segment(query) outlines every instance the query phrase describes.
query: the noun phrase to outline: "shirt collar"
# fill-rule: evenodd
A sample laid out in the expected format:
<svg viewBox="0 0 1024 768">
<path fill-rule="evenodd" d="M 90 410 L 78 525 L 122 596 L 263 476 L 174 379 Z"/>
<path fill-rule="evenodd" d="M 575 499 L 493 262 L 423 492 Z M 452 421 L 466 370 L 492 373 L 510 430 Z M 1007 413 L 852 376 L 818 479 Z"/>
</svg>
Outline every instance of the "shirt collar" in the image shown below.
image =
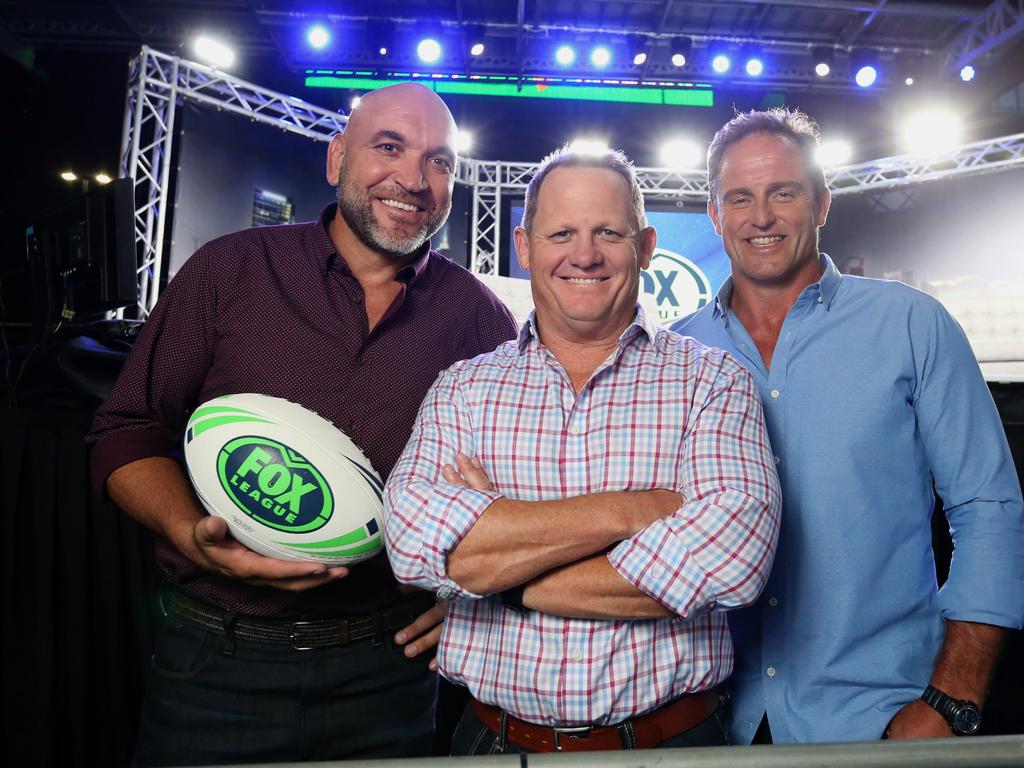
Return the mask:
<svg viewBox="0 0 1024 768">
<path fill-rule="evenodd" d="M 649 341 L 653 343 L 659 328 L 639 301 L 636 306 L 637 312 L 632 322 L 623 330 L 618 340 L 619 348 L 624 347 L 640 334 L 646 335 Z M 521 355 L 525 353 L 531 340 L 536 339 L 539 343 L 539 334 L 536 323 L 536 309 L 532 309 L 517 335 L 517 347 Z"/>
<path fill-rule="evenodd" d="M 813 284 L 826 305 L 829 309 L 843 278 L 830 256 L 825 253 L 819 253 L 819 263 L 823 270 L 821 278 Z M 717 318 L 726 315 L 729 309 L 733 284 L 733 279 L 730 275 L 723 283 L 716 295 L 713 311 L 713 316 Z"/>
<path fill-rule="evenodd" d="M 311 247 L 312 252 L 318 263 L 325 271 L 329 271 L 336 262 L 345 272 L 350 272 L 349 268 L 343 257 L 337 251 L 330 236 L 330 226 L 337 212 L 337 202 L 325 206 L 319 218 L 319 226 L 315 227 Z M 426 269 L 429 262 L 430 242 L 428 241 L 417 251 L 413 259 L 398 271 L 395 278 L 398 282 L 411 283 L 418 279 Z"/>
</svg>

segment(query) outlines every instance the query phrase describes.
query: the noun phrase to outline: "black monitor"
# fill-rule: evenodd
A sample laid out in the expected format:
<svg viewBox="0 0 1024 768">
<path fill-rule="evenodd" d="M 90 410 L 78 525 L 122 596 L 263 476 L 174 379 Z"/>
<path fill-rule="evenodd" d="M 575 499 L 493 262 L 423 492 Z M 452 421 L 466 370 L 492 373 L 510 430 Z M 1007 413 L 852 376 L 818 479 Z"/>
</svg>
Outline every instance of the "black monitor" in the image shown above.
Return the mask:
<svg viewBox="0 0 1024 768">
<path fill-rule="evenodd" d="M 125 178 L 84 192 L 68 203 L 43 216 L 26 230 L 26 249 L 33 276 L 34 298 L 33 314 L 34 324 L 46 337 L 62 323 L 79 323 L 106 312 L 135 304 L 137 300 L 136 257 L 134 230 L 134 182 Z"/>
</svg>

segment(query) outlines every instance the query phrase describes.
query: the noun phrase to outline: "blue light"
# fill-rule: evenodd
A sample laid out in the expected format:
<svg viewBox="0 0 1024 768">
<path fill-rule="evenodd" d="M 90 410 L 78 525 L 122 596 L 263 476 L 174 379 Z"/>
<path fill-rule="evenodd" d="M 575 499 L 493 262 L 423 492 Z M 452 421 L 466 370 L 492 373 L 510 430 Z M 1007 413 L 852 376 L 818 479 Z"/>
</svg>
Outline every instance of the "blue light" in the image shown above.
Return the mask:
<svg viewBox="0 0 1024 768">
<path fill-rule="evenodd" d="M 555 56 L 557 62 L 562 65 L 568 65 L 574 63 L 576 56 L 576 52 L 571 46 L 563 45 L 557 49 Z"/>
<path fill-rule="evenodd" d="M 858 69 L 855 76 L 855 81 L 857 85 L 863 88 L 867 88 L 872 86 L 876 82 L 878 74 L 874 66 L 866 65 Z"/>
<path fill-rule="evenodd" d="M 324 48 L 330 43 L 330 33 L 323 25 L 315 25 L 310 27 L 307 33 L 307 41 L 311 47 L 319 50 Z"/>
<path fill-rule="evenodd" d="M 723 54 L 717 54 L 712 61 L 712 68 L 716 73 L 721 74 L 728 72 L 731 66 L 731 61 L 729 57 Z"/>
<path fill-rule="evenodd" d="M 417 49 L 417 55 L 424 63 L 435 63 L 441 56 L 442 51 L 441 46 L 437 41 L 431 38 L 427 38 L 419 42 Z"/>
<path fill-rule="evenodd" d="M 479 56 L 484 53 L 485 47 L 482 42 L 478 42 L 473 44 L 470 50 L 470 54 L 473 56 Z"/>
<path fill-rule="evenodd" d="M 757 58 L 750 58 L 745 65 L 745 70 L 748 75 L 752 77 L 758 77 L 763 73 L 764 67 L 763 62 Z"/>
<path fill-rule="evenodd" d="M 970 65 L 965 65 L 960 71 L 960 76 L 961 80 L 965 82 L 969 82 L 973 80 L 976 74 L 976 71 L 974 67 Z"/>
<path fill-rule="evenodd" d="M 611 54 L 608 48 L 600 46 L 595 48 L 591 51 L 590 58 L 591 62 L 595 67 L 602 68 L 608 65 L 611 59 Z"/>
</svg>

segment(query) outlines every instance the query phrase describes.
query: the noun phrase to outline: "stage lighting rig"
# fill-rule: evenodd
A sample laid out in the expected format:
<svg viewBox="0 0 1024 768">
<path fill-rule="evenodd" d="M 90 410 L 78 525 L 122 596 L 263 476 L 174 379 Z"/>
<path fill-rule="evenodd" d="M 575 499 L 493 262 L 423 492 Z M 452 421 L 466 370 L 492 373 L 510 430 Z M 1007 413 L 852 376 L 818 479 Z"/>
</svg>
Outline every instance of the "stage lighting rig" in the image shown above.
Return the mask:
<svg viewBox="0 0 1024 768">
<path fill-rule="evenodd" d="M 309 45 L 316 50 L 321 50 L 327 47 L 331 39 L 330 33 L 326 27 L 320 24 L 310 26 L 307 32 L 306 39 Z"/>
<path fill-rule="evenodd" d="M 670 60 L 673 65 L 678 68 L 685 66 L 692 53 L 692 41 L 690 38 L 681 36 L 673 38 L 670 44 Z"/>
<path fill-rule="evenodd" d="M 704 154 L 702 148 L 696 141 L 686 138 L 675 138 L 667 141 L 663 144 L 659 152 L 659 162 L 664 167 L 679 169 L 691 169 L 698 168 L 703 164 Z"/>
<path fill-rule="evenodd" d="M 811 53 L 814 66 L 814 70 L 817 77 L 822 78 L 828 77 L 831 73 L 834 63 L 834 52 L 831 48 L 820 46 L 812 49 Z"/>
<path fill-rule="evenodd" d="M 571 45 L 560 45 L 555 52 L 555 58 L 558 64 L 564 66 L 568 66 L 574 63 L 576 58 L 576 51 Z"/>
<path fill-rule="evenodd" d="M 748 48 L 744 53 L 745 64 L 744 69 L 747 75 L 751 77 L 760 77 L 764 71 L 764 61 L 761 52 L 755 48 Z"/>
<path fill-rule="evenodd" d="M 591 64 L 598 69 L 602 69 L 608 66 L 611 61 L 611 52 L 609 46 L 601 44 L 595 47 L 591 50 L 590 57 Z"/>
<path fill-rule="evenodd" d="M 430 64 L 436 63 L 441 58 L 442 52 L 442 46 L 434 37 L 429 37 L 421 40 L 418 44 L 416 50 L 417 55 L 420 60 L 425 63 Z"/>
<path fill-rule="evenodd" d="M 962 142 L 963 123 L 960 117 L 947 107 L 941 106 L 932 106 L 911 115 L 906 122 L 901 133 L 906 150 L 911 154 L 926 156 L 932 156 L 952 150 Z"/>
<path fill-rule="evenodd" d="M 630 35 L 627 39 L 628 50 L 632 57 L 633 66 L 642 66 L 647 62 L 650 56 L 650 45 L 648 40 L 645 36 L 639 35 Z"/>
<path fill-rule="evenodd" d="M 876 82 L 879 75 L 879 67 L 874 52 L 861 49 L 853 52 L 851 56 L 851 70 L 854 75 L 854 81 L 860 88 L 871 88 Z"/>
<path fill-rule="evenodd" d="M 817 149 L 816 157 L 818 162 L 824 169 L 833 168 L 847 164 L 852 156 L 852 146 L 847 142 L 841 139 L 823 140 Z"/>
<path fill-rule="evenodd" d="M 194 40 L 193 49 L 196 55 L 200 60 L 220 69 L 230 68 L 236 59 L 235 51 L 222 41 L 206 35 L 200 35 Z"/>
</svg>

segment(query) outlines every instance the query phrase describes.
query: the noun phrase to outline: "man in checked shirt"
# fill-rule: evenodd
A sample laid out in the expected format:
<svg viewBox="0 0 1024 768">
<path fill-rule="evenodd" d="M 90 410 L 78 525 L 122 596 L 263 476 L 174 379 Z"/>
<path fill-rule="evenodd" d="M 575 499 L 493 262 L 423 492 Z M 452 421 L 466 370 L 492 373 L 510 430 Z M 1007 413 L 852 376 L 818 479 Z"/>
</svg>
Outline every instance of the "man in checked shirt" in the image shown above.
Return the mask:
<svg viewBox="0 0 1024 768">
<path fill-rule="evenodd" d="M 449 679 L 468 688 L 472 698 L 454 736 L 454 754 L 695 746 L 727 743 L 716 688 L 732 671 L 732 647 L 724 611 L 750 604 L 761 591 L 773 560 L 781 498 L 760 404 L 751 378 L 730 356 L 656 326 L 637 303 L 640 270 L 647 266 L 656 245 L 655 230 L 648 228 L 634 169 L 620 152 L 585 157 L 564 148 L 546 158 L 528 188 L 522 225 L 514 232 L 519 261 L 530 272 L 535 308 L 514 342 L 448 369 L 430 389 L 409 443 L 391 475 L 385 498 L 387 548 L 397 579 L 431 590 L 451 606 L 437 654 L 440 670 Z"/>
</svg>

